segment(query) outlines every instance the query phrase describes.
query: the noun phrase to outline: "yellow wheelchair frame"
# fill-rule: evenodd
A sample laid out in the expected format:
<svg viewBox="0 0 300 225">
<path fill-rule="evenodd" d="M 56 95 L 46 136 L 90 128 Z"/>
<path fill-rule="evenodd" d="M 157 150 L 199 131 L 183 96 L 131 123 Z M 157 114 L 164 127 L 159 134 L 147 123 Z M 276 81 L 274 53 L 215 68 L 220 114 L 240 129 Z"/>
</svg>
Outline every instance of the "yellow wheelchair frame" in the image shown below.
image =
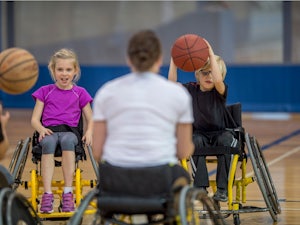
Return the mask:
<svg viewBox="0 0 300 225">
<path fill-rule="evenodd" d="M 22 179 L 22 176 L 31 146 L 31 138 L 29 137 L 24 140 L 20 140 L 15 150 L 11 161 L 9 166 L 9 170 L 12 175 L 14 182 L 12 187 L 15 191 L 20 186 L 26 189 L 31 189 L 31 197 L 27 200 L 31 203 L 32 207 L 36 212 L 40 219 L 58 220 L 67 219 L 71 217 L 75 212 L 62 212 L 60 211 L 47 214 L 48 213 L 40 213 L 38 208 L 39 202 L 39 197 L 43 194 L 43 190 L 41 188 L 43 185 L 42 178 L 40 172 L 40 163 L 36 163 L 36 168 L 30 171 L 30 181 L 26 181 Z M 82 174 L 82 169 L 79 168 L 79 162 L 76 162 L 73 183 L 76 207 L 80 206 L 80 203 L 83 198 L 83 188 L 86 187 L 94 188 L 97 184 L 97 180 L 87 180 L 83 179 Z M 61 199 L 62 197 L 64 182 L 63 180 L 52 180 L 53 194 Z M 92 151 L 91 147 L 89 145 L 86 150 L 87 150 L 95 173 L 95 177 L 98 177 L 98 168 L 97 164 L 93 158 Z M 96 209 L 96 205 L 94 205 L 92 209 L 86 211 L 85 214 L 91 214 L 95 213 Z"/>
</svg>

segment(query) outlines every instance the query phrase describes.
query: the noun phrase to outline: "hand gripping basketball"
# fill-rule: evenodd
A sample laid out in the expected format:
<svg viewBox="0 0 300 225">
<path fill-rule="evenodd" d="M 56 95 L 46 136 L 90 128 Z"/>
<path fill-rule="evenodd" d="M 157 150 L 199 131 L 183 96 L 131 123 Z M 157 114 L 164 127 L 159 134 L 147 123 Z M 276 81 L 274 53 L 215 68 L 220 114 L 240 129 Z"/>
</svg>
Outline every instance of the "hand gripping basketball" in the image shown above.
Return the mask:
<svg viewBox="0 0 300 225">
<path fill-rule="evenodd" d="M 192 72 L 197 70 L 204 66 L 208 59 L 209 53 L 208 47 L 204 39 L 201 37 L 197 35 L 193 34 L 185 34 L 176 39 L 172 47 L 171 51 L 171 55 L 176 66 L 183 71 Z"/>
</svg>

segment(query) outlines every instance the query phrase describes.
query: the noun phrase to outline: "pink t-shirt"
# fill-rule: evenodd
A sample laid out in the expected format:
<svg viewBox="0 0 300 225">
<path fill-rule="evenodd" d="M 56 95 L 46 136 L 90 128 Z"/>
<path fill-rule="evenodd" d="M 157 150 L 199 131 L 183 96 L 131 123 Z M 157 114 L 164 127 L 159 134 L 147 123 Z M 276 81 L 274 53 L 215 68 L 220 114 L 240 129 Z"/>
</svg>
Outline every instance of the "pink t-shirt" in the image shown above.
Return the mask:
<svg viewBox="0 0 300 225">
<path fill-rule="evenodd" d="M 81 114 L 82 110 L 87 104 L 92 102 L 92 98 L 88 92 L 82 87 L 76 86 L 74 85 L 72 89 L 68 90 L 64 90 L 60 89 L 54 84 L 49 84 L 51 85 L 42 86 L 32 94 L 34 100 L 38 99 L 44 103 L 44 109 L 42 115 L 42 124 L 47 127 L 48 126 L 55 126 L 64 124 L 73 127 L 77 127 Z"/>
</svg>

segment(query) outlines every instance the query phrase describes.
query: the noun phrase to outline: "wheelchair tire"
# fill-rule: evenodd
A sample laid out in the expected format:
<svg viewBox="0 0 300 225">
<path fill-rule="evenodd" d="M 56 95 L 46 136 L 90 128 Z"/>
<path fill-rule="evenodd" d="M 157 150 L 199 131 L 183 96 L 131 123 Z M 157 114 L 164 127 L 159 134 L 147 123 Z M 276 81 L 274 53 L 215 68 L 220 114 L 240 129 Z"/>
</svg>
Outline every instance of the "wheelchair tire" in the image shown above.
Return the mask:
<svg viewBox="0 0 300 225">
<path fill-rule="evenodd" d="M 179 212 L 181 221 L 181 225 L 197 225 L 200 223 L 199 218 L 200 220 L 200 216 L 195 209 L 194 204 L 196 200 L 197 200 L 202 203 L 204 208 L 205 208 L 209 215 L 210 216 L 206 218 L 211 220 L 212 224 L 217 225 L 226 225 L 226 224 L 222 215 L 218 207 L 214 202 L 213 199 L 207 196 L 206 192 L 200 189 L 187 186 L 185 186 L 181 191 L 179 201 Z"/>
<path fill-rule="evenodd" d="M 6 213 L 7 225 L 25 224 L 32 225 L 30 224 L 40 225 L 42 224 L 34 209 L 32 207 L 30 203 L 25 197 L 20 194 L 16 192 L 12 192 L 8 198 L 7 205 Z"/>
<path fill-rule="evenodd" d="M 182 225 L 194 225 L 199 224 L 199 217 L 200 216 L 196 215 L 194 208 L 194 204 L 192 200 L 192 187 L 186 186 L 184 187 L 183 187 L 180 193 L 179 200 L 179 206 L 178 204 L 179 210 L 180 220 Z"/>
<path fill-rule="evenodd" d="M 277 220 L 277 212 L 275 209 L 274 204 L 272 199 L 277 198 L 277 197 L 278 196 L 274 197 L 274 193 L 273 189 L 271 185 L 272 181 L 270 176 L 266 176 L 266 167 L 267 169 L 265 162 L 262 161 L 261 156 L 263 154 L 258 154 L 257 144 L 255 143 L 255 139 L 254 139 L 247 134 L 246 133 L 245 138 L 250 156 L 251 157 L 251 161 L 256 178 L 260 189 L 266 204 L 266 205 L 273 220 L 275 223 Z"/>
<path fill-rule="evenodd" d="M 12 191 L 11 189 L 7 187 L 8 188 L 2 188 L 0 191 L 0 225 L 5 225 L 7 224 L 6 219 L 6 215 L 5 215 L 7 207 L 7 203 L 9 195 L 13 192 Z"/>
<path fill-rule="evenodd" d="M 99 168 L 98 164 L 94 158 L 93 155 L 91 146 L 87 146 L 88 151 L 91 162 L 92 165 L 97 178 L 99 181 Z"/>
<path fill-rule="evenodd" d="M 262 172 L 264 176 L 264 180 L 271 194 L 270 196 L 272 201 L 273 208 L 277 214 L 279 214 L 281 213 L 281 209 L 277 194 L 275 187 L 273 182 L 268 168 L 263 154 L 260 146 L 256 138 L 254 136 L 253 138 L 253 142 L 255 146 L 255 153 L 257 156 L 261 165 Z"/>
<path fill-rule="evenodd" d="M 93 189 L 95 190 L 90 191 L 84 198 L 80 203 L 80 204 L 76 211 L 70 219 L 68 220 L 67 225 L 80 225 L 82 222 L 84 213 L 87 208 L 90 204 L 91 201 L 96 198 L 97 194 L 98 194 L 98 190 L 97 189 Z"/>
<path fill-rule="evenodd" d="M 20 140 L 17 145 L 14 151 L 14 153 L 12 157 L 8 167 L 9 171 L 12 171 L 14 166 L 15 166 L 16 161 L 19 157 L 22 147 L 24 141 L 22 140 Z"/>
<path fill-rule="evenodd" d="M 16 149 L 16 154 L 12 160 L 18 159 L 16 161 L 12 162 L 12 164 L 10 168 L 10 171 L 15 182 L 13 186 L 13 189 L 16 189 L 19 185 L 21 182 L 22 176 L 25 166 L 27 159 L 28 154 L 30 145 L 30 140 L 32 139 L 28 137 L 25 141 L 23 141 L 21 145 Z"/>
<path fill-rule="evenodd" d="M 15 149 L 12 157 L 8 168 L 11 173 L 12 173 L 12 172 L 15 168 L 15 167 L 17 160 L 19 157 L 23 144 L 24 141 L 22 140 L 20 140 L 17 145 Z"/>
</svg>

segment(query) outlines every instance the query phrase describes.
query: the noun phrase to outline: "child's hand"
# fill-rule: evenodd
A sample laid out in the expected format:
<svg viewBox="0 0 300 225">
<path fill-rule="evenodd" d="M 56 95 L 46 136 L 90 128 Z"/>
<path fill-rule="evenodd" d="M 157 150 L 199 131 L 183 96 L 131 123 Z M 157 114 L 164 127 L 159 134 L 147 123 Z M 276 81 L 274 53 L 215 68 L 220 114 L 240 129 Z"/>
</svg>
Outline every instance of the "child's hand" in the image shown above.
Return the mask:
<svg viewBox="0 0 300 225">
<path fill-rule="evenodd" d="M 82 137 L 82 141 L 84 142 L 86 146 L 91 146 L 92 144 L 92 132 L 90 131 L 86 131 L 85 135 Z"/>
<path fill-rule="evenodd" d="M 47 128 L 43 127 L 39 132 L 39 141 L 41 141 L 46 135 L 50 135 L 53 134 L 53 131 Z"/>
<path fill-rule="evenodd" d="M 212 56 L 214 56 L 214 53 L 212 48 L 210 44 L 207 40 L 203 38 L 203 39 L 206 43 L 208 47 L 209 51 L 209 57 Z"/>
<path fill-rule="evenodd" d="M 177 69 L 177 67 L 174 62 L 172 57 L 171 56 L 170 62 L 170 66 L 171 66 L 175 69 Z"/>
</svg>

